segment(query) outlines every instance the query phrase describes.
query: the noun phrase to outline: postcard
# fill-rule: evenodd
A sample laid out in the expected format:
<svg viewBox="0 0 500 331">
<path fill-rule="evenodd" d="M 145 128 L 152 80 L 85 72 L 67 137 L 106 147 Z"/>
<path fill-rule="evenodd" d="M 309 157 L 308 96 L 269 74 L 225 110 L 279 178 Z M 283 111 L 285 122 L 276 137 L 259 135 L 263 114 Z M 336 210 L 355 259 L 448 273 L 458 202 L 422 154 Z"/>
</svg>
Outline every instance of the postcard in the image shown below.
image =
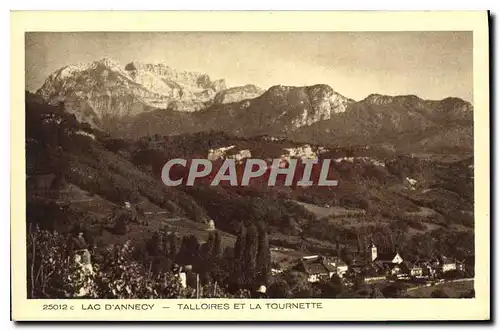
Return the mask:
<svg viewBox="0 0 500 331">
<path fill-rule="evenodd" d="M 321 12 L 226 12 L 12 11 L 11 207 L 12 319 L 18 321 L 391 321 L 490 320 L 489 12 L 396 12 L 385 11 Z"/>
</svg>

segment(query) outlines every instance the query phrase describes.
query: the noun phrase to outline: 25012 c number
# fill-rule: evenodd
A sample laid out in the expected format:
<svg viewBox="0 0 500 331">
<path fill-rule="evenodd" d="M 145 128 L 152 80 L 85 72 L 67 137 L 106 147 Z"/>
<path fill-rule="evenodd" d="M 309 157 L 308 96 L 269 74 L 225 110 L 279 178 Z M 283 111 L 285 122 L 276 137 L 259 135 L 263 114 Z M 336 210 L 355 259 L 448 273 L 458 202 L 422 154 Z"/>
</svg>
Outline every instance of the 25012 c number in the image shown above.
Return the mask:
<svg viewBox="0 0 500 331">
<path fill-rule="evenodd" d="M 67 310 L 68 308 L 67 304 L 44 304 L 42 309 L 45 310 Z"/>
</svg>

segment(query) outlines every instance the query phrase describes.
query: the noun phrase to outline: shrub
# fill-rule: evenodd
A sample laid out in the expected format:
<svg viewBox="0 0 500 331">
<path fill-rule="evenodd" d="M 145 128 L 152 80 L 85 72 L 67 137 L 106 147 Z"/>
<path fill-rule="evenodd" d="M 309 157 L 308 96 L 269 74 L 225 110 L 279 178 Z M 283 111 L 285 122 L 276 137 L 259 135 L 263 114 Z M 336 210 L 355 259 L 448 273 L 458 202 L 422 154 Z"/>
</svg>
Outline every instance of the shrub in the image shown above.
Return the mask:
<svg viewBox="0 0 500 331">
<path fill-rule="evenodd" d="M 94 259 L 101 262 L 92 264 L 92 270 L 85 269 L 75 261 L 73 253 L 68 250 L 64 236 L 55 231 L 42 230 L 38 228 L 29 228 L 28 233 L 28 251 L 27 262 L 28 272 L 27 277 L 29 298 L 88 298 L 111 299 L 146 299 L 177 298 L 196 298 L 196 289 L 188 288 L 183 288 L 177 275 L 169 271 L 159 270 L 153 272 L 142 261 L 136 260 L 135 248 L 128 242 L 122 246 L 110 246 L 105 249 Z M 201 297 L 239 298 L 250 297 L 248 291 L 239 290 L 232 294 L 228 294 L 223 286 L 214 284 L 208 284 L 200 290 Z"/>
<path fill-rule="evenodd" d="M 291 291 L 290 287 L 286 281 L 282 279 L 279 279 L 270 285 L 268 291 L 267 291 L 270 298 L 289 298 L 291 295 Z"/>
</svg>

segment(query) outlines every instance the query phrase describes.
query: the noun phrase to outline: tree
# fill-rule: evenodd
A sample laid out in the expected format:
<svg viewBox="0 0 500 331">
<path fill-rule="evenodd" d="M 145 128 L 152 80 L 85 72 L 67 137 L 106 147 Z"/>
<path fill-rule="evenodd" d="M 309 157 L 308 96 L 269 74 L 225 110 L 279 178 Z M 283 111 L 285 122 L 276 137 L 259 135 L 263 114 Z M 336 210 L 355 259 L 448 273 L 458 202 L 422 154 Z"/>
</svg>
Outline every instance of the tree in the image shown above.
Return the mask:
<svg viewBox="0 0 500 331">
<path fill-rule="evenodd" d="M 221 281 L 221 280 L 225 273 L 224 268 L 221 257 L 222 250 L 221 243 L 221 237 L 219 231 L 210 231 L 209 236 L 206 243 L 202 245 L 201 252 L 202 260 L 200 261 L 201 269 L 203 273 L 203 278 L 207 282 L 214 280 Z"/>
<path fill-rule="evenodd" d="M 334 274 L 329 280 L 323 290 L 323 295 L 324 297 L 333 298 L 338 296 L 343 290 L 343 286 L 342 281 L 338 275 Z"/>
<path fill-rule="evenodd" d="M 159 233 L 155 232 L 152 237 L 146 244 L 146 248 L 148 255 L 153 256 L 153 257 L 162 255 L 161 238 Z"/>
<path fill-rule="evenodd" d="M 89 271 L 65 255 L 65 236 L 55 231 L 42 230 L 30 226 L 27 230 L 27 283 L 28 297 L 35 299 L 66 299 L 70 298 L 91 299 L 141 299 L 194 298 L 196 292 L 191 289 L 182 289 L 178 276 L 168 271 L 168 259 L 160 256 L 153 266 L 142 263 L 141 255 L 134 254 L 135 249 L 129 241 L 123 245 L 108 246 L 100 252 L 101 258 L 94 261 L 93 266 L 93 271 Z M 244 298 L 249 297 L 249 293 L 237 289 L 233 294 L 227 293 L 222 286 L 214 286 L 203 291 L 203 297 L 238 298 Z"/>
<path fill-rule="evenodd" d="M 282 279 L 278 279 L 273 283 L 269 286 L 267 293 L 268 294 L 270 298 L 289 298 L 291 294 L 291 290 L 290 287 L 286 281 Z"/>
<path fill-rule="evenodd" d="M 198 239 L 193 235 L 188 235 L 183 237 L 181 245 L 177 259 L 178 263 L 184 265 L 197 265 L 199 261 L 199 249 L 200 247 Z"/>
<path fill-rule="evenodd" d="M 221 236 L 219 231 L 214 231 L 213 233 L 212 231 L 214 238 L 214 242 L 212 250 L 212 256 L 217 259 L 220 259 L 222 252 L 222 243 Z"/>
<path fill-rule="evenodd" d="M 222 252 L 221 251 L 221 237 L 219 232 L 217 231 L 210 231 L 209 234 L 207 241 L 206 254 L 208 259 L 216 259 L 220 258 Z"/>
<path fill-rule="evenodd" d="M 234 259 L 233 268 L 234 281 L 239 284 L 242 284 L 244 281 L 244 271 L 245 273 L 244 264 L 244 253 L 246 249 L 246 238 L 247 240 L 246 232 L 246 228 L 241 222 L 238 236 L 235 243 L 233 255 Z"/>
<path fill-rule="evenodd" d="M 151 272 L 155 275 L 167 273 L 172 271 L 173 262 L 167 257 L 163 256 L 159 255 L 161 256 L 155 256 L 152 261 L 151 264 Z"/>
<path fill-rule="evenodd" d="M 269 241 L 268 234 L 262 223 L 258 229 L 258 239 L 257 264 L 257 283 L 267 285 L 269 280 L 270 274 L 270 269 L 271 260 L 269 246 Z"/>
<path fill-rule="evenodd" d="M 173 233 L 169 234 L 171 235 L 168 235 L 166 240 L 167 254 L 171 259 L 175 259 L 179 253 L 181 243 L 181 239 L 180 238 L 177 234 Z"/>
<path fill-rule="evenodd" d="M 116 234 L 123 235 L 127 233 L 128 231 L 128 222 L 127 218 L 125 214 L 121 214 L 116 218 L 115 223 L 113 228 L 113 232 Z"/>
<path fill-rule="evenodd" d="M 352 252 L 346 247 L 342 247 L 341 249 L 341 253 L 340 257 L 345 263 L 349 265 L 352 264 L 353 259 L 352 254 Z"/>
<path fill-rule="evenodd" d="M 258 239 L 258 233 L 257 229 L 255 225 L 252 224 L 248 226 L 246 236 L 246 244 L 245 249 L 243 253 L 243 262 L 245 278 L 245 284 L 251 286 L 255 285 L 256 278 L 257 272 L 257 261 Z"/>
<path fill-rule="evenodd" d="M 282 274 L 283 278 L 290 287 L 292 297 L 297 298 L 310 298 L 312 294 L 312 289 L 310 284 L 307 279 L 307 276 L 303 273 L 296 271 L 287 271 Z"/>
</svg>

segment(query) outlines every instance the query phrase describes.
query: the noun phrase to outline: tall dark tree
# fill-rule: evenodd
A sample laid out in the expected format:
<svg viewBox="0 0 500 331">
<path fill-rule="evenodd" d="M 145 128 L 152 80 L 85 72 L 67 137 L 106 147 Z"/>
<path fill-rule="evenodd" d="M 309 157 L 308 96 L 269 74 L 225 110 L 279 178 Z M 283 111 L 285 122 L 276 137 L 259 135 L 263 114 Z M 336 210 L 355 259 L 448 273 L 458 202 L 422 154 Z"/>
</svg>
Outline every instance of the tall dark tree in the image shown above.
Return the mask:
<svg viewBox="0 0 500 331">
<path fill-rule="evenodd" d="M 271 274 L 271 260 L 269 246 L 269 240 L 267 230 L 263 224 L 260 224 L 258 228 L 258 248 L 256 260 L 257 266 L 257 279 L 256 279 L 259 284 L 267 285 L 269 281 Z"/>
<path fill-rule="evenodd" d="M 210 231 L 208 235 L 208 240 L 207 238 L 206 246 L 204 250 L 204 254 L 207 259 L 210 259 L 214 255 L 215 243 L 216 240 L 214 232 L 216 231 Z"/>
<path fill-rule="evenodd" d="M 348 247 L 345 246 L 341 248 L 340 253 L 340 257 L 346 264 L 351 265 L 353 261 L 353 257 L 352 253 Z"/>
<path fill-rule="evenodd" d="M 343 290 L 343 285 L 341 280 L 338 275 L 334 274 L 329 280 L 324 283 L 320 284 L 324 286 L 322 286 L 322 296 L 326 298 L 334 298 L 338 296 Z"/>
<path fill-rule="evenodd" d="M 200 280 L 203 285 L 208 284 L 211 280 L 211 273 L 213 266 L 214 268 L 214 263 L 211 257 L 211 247 L 212 245 L 210 237 L 208 241 L 200 245 L 199 254 L 200 252 L 200 259 L 198 264 L 197 269 L 200 275 Z"/>
<path fill-rule="evenodd" d="M 335 237 L 335 241 L 336 251 L 337 257 L 340 257 L 341 255 L 340 237 L 340 236 L 338 233 Z"/>
<path fill-rule="evenodd" d="M 113 229 L 114 233 L 117 234 L 122 235 L 127 233 L 128 231 L 128 222 L 129 220 L 126 214 L 121 214 L 115 219 L 115 223 Z"/>
<path fill-rule="evenodd" d="M 212 252 L 212 256 L 217 259 L 221 259 L 220 258 L 222 254 L 222 247 L 221 236 L 219 232 L 217 231 L 215 231 L 213 232 L 214 240 Z"/>
<path fill-rule="evenodd" d="M 159 233 L 155 232 L 150 240 L 146 243 L 146 248 L 149 256 L 158 256 L 162 255 L 161 238 Z"/>
<path fill-rule="evenodd" d="M 250 224 L 247 229 L 246 238 L 246 244 L 243 256 L 243 262 L 245 278 L 245 284 L 251 286 L 255 285 L 257 273 L 257 262 L 258 240 L 258 232 L 257 228 L 254 224 Z"/>
<path fill-rule="evenodd" d="M 209 231 L 208 239 L 206 243 L 202 245 L 201 250 L 201 259 L 200 264 L 202 272 L 205 273 L 204 278 L 208 281 L 213 281 L 215 280 L 220 281 L 222 276 L 226 273 L 223 272 L 224 266 L 221 260 L 221 237 L 219 231 Z"/>
<path fill-rule="evenodd" d="M 290 287 L 286 281 L 282 279 L 278 279 L 278 280 L 271 284 L 267 292 L 270 298 L 287 298 L 291 295 L 291 291 Z"/>
<path fill-rule="evenodd" d="M 291 297 L 296 298 L 311 298 L 312 292 L 312 288 L 310 283 L 308 282 L 306 274 L 301 272 L 295 271 L 286 271 L 281 274 L 282 279 L 288 284 L 290 289 Z"/>
<path fill-rule="evenodd" d="M 166 243 L 168 256 L 172 259 L 176 259 L 177 255 L 179 254 L 181 242 L 181 238 L 176 234 L 175 233 L 171 233 L 167 238 Z"/>
<path fill-rule="evenodd" d="M 178 262 L 183 265 L 193 265 L 193 267 L 198 264 L 199 260 L 199 242 L 197 238 L 193 235 L 187 235 L 189 236 L 184 236 L 182 240 L 181 245 L 178 256 Z"/>
<path fill-rule="evenodd" d="M 233 263 L 234 269 L 234 278 L 238 284 L 243 284 L 245 279 L 244 256 L 246 250 L 247 234 L 246 228 L 241 222 L 238 235 L 235 243 L 233 257 L 234 265 Z"/>
</svg>

